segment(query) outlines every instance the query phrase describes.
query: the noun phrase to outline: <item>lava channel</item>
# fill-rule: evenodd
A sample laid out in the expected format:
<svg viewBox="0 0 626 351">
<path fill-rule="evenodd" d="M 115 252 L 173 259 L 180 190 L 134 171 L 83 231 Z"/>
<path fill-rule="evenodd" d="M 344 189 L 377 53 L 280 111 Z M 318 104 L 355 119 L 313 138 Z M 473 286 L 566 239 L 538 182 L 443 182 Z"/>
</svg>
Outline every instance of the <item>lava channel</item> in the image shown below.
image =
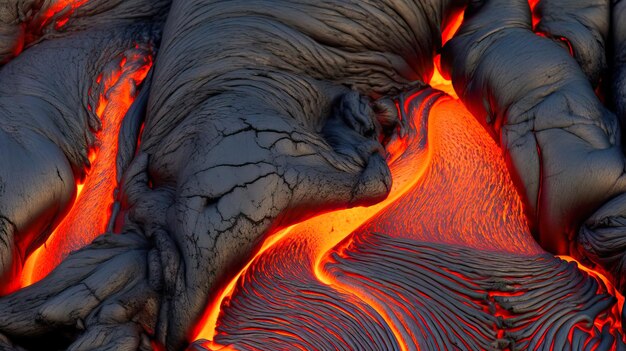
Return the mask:
<svg viewBox="0 0 626 351">
<path fill-rule="evenodd" d="M 101 122 L 101 129 L 96 132 L 97 144 L 90 152 L 89 158 L 91 164 L 83 183 L 77 185 L 75 201 L 68 213 L 44 243 L 27 258 L 21 277 L 21 286 L 26 287 L 42 279 L 57 266 L 69 253 L 85 246 L 98 236 L 106 231 L 112 212 L 112 206 L 115 200 L 115 191 L 117 186 L 116 171 L 116 161 L 120 128 L 125 115 L 136 97 L 138 87 L 144 79 L 152 65 L 152 58 L 148 49 L 137 46 L 133 49 L 128 50 L 104 67 L 103 72 L 96 78 L 94 92 L 99 91 L 95 108 L 89 107 L 98 117 Z"/>
</svg>

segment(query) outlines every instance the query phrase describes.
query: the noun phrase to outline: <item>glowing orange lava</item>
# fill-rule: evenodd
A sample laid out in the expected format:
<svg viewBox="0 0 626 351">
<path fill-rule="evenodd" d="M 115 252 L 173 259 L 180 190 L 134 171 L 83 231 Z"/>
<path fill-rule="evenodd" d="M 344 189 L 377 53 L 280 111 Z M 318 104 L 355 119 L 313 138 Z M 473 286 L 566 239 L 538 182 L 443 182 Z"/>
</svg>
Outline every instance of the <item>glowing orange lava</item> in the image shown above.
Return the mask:
<svg viewBox="0 0 626 351">
<path fill-rule="evenodd" d="M 451 39 L 452 39 L 460 27 L 464 19 L 464 9 L 459 9 L 457 12 L 453 13 L 449 22 L 445 24 L 442 33 L 442 47 Z"/>
<path fill-rule="evenodd" d="M 48 26 L 54 22 L 54 29 L 59 30 L 66 26 L 74 12 L 79 8 L 86 4 L 89 0 L 58 0 L 50 2 L 44 7 L 38 10 L 29 21 L 20 25 L 22 32 L 16 42 L 14 50 L 14 56 L 17 56 L 30 44 L 37 41 L 46 31 Z"/>
<path fill-rule="evenodd" d="M 429 84 L 434 88 L 445 92 L 453 98 L 458 99 L 456 93 L 450 83 L 449 79 L 445 78 L 440 71 L 438 65 L 435 65 L 435 70 Z M 437 55 L 436 60 L 440 59 Z"/>
<path fill-rule="evenodd" d="M 539 16 L 538 15 L 535 11 L 535 9 L 540 0 L 528 0 L 532 16 L 532 29 L 534 30 L 540 20 Z"/>
<path fill-rule="evenodd" d="M 44 27 L 49 24 L 53 17 L 60 15 L 56 22 L 55 27 L 57 29 L 61 28 L 68 22 L 69 18 L 74 11 L 88 2 L 88 0 L 58 0 L 36 16 L 34 23 L 38 24 L 40 30 Z"/>
<path fill-rule="evenodd" d="M 234 289 L 237 282 L 241 276 L 259 256 L 287 235 L 293 227 L 292 226 L 282 230 L 266 239 L 259 250 L 247 264 L 234 276 L 230 282 L 217 293 L 218 297 L 209 304 L 202 319 L 197 325 L 198 329 L 193 332 L 194 339 L 203 338 L 203 339 L 212 340 L 215 332 L 217 321 L 220 311 L 220 307 L 223 301 L 232 295 Z M 220 346 L 214 350 L 227 350 Z"/>
<path fill-rule="evenodd" d="M 111 215 L 111 206 L 114 201 L 114 192 L 117 185 L 116 176 L 116 160 L 120 127 L 124 116 L 135 98 L 136 88 L 144 79 L 152 64 L 152 58 L 138 49 L 133 49 L 113 63 L 113 68 L 105 71 L 95 82 L 100 85 L 100 93 L 95 111 L 102 124 L 101 128 L 96 134 L 99 143 L 90 153 L 91 166 L 83 184 L 78 184 L 75 201 L 71 209 L 44 244 L 31 254 L 26 261 L 21 278 L 21 286 L 25 287 L 39 281 L 57 266 L 69 253 L 86 245 L 101 233 L 105 232 Z"/>
<path fill-rule="evenodd" d="M 442 75 L 441 70 L 441 59 L 439 54 L 434 57 L 435 70 L 430 82 L 430 85 L 435 88 L 444 91 L 454 98 L 458 98 L 450 82 L 450 77 Z M 458 11 L 452 14 L 448 22 L 444 26 L 442 32 L 442 47 L 450 40 L 454 37 L 461 25 L 464 19 L 464 9 L 459 9 Z"/>
</svg>

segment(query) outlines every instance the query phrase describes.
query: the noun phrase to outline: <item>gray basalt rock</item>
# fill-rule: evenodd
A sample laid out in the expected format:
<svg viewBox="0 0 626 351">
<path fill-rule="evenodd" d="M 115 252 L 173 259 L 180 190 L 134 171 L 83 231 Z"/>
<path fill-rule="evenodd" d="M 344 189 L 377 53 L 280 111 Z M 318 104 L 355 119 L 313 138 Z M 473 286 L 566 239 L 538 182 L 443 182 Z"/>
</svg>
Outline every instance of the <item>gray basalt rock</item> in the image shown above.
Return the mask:
<svg viewBox="0 0 626 351">
<path fill-rule="evenodd" d="M 613 40 L 613 45 L 612 49 L 613 53 L 613 63 L 611 71 L 612 81 L 610 85 L 612 89 L 611 93 L 613 106 L 614 105 L 622 126 L 626 123 L 626 2 L 622 0 L 618 1 L 613 1 L 613 5 L 611 14 L 612 18 L 611 26 L 611 33 Z"/>
<path fill-rule="evenodd" d="M 540 18 L 535 31 L 546 35 L 559 43 L 573 55 L 594 87 L 598 85 L 601 77 L 607 68 L 607 42 L 609 35 L 611 20 L 610 12 L 611 8 L 610 0 L 595 0 L 587 1 L 565 0 L 540 0 L 533 13 Z"/>
<path fill-rule="evenodd" d="M 531 31 L 531 18 L 527 2 L 522 0 L 510 1 L 488 0 L 468 8 L 464 22 L 457 35 L 444 49 L 443 59 L 445 70 L 451 73 L 456 91 L 474 115 L 490 130 L 505 152 L 513 176 L 519 185 L 526 202 L 529 216 L 537 227 L 539 243 L 551 252 L 565 254 L 569 253 L 569 244 L 575 240 L 575 234 L 581 222 L 603 203 L 626 190 L 625 165 L 619 138 L 619 125 L 615 115 L 601 104 L 586 76 L 574 58 L 549 39 L 538 36 Z"/>
</svg>

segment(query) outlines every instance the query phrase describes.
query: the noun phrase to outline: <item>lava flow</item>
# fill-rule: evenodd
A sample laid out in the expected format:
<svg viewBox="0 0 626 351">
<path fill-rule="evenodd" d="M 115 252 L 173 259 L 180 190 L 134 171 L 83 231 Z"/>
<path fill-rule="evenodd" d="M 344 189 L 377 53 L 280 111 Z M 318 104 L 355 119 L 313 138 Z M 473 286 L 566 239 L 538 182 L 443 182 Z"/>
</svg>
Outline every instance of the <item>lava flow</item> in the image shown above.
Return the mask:
<svg viewBox="0 0 626 351">
<path fill-rule="evenodd" d="M 29 21 L 21 24 L 21 35 L 17 39 L 14 51 L 14 56 L 18 56 L 28 45 L 37 41 L 44 33 L 47 27 L 54 23 L 54 29 L 59 30 L 65 27 L 76 10 L 86 4 L 89 0 L 55 0 L 47 3 L 46 7 L 38 9 Z"/>
<path fill-rule="evenodd" d="M 59 17 L 56 21 L 55 26 L 56 30 L 62 27 L 68 22 L 69 18 L 74 11 L 88 2 L 88 0 L 58 0 L 53 3 L 46 9 L 38 14 L 33 22 L 37 24 L 40 30 L 51 22 L 54 17 Z"/>
<path fill-rule="evenodd" d="M 429 89 L 398 102 L 411 122 L 407 139 L 396 139 L 387 147 L 395 151 L 390 166 L 394 181 L 389 197 L 377 205 L 328 213 L 295 225 L 271 237 L 259 252 L 210 305 L 193 339 L 206 339 L 202 347 L 213 350 L 321 349 L 400 350 L 431 349 L 567 349 L 580 345 L 594 349 L 613 350 L 623 346 L 619 307 L 611 290 L 596 273 L 543 252 L 529 232 L 520 199 L 510 178 L 500 149 L 460 102 Z"/>
<path fill-rule="evenodd" d="M 136 95 L 136 89 L 146 76 L 152 64 L 152 57 L 137 46 L 109 64 L 97 78 L 96 83 L 100 92 L 95 110 L 90 106 L 101 121 L 101 128 L 96 134 L 98 141 L 89 158 L 91 165 L 84 182 L 78 185 L 74 204 L 68 213 L 43 245 L 31 254 L 26 261 L 21 278 L 22 288 L 40 280 L 56 267 L 71 251 L 81 248 L 105 231 L 111 215 L 111 207 L 114 201 L 114 194 L 117 184 L 115 171 L 119 132 L 122 121 Z"/>
</svg>

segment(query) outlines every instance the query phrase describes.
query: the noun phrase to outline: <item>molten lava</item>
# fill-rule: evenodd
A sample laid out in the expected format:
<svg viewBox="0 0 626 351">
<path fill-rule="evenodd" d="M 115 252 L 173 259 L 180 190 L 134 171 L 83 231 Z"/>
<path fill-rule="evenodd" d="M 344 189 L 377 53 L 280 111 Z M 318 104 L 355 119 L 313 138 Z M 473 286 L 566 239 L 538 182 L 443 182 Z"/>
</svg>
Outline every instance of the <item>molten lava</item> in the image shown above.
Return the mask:
<svg viewBox="0 0 626 351">
<path fill-rule="evenodd" d="M 48 8 L 38 13 L 33 22 L 37 24 L 40 30 L 49 24 L 54 17 L 58 17 L 55 25 L 55 29 L 59 29 L 65 25 L 74 11 L 88 2 L 88 0 L 58 0 L 52 3 Z"/>
<path fill-rule="evenodd" d="M 540 18 L 538 14 L 536 13 L 535 9 L 540 0 L 528 0 L 532 16 L 532 26 L 533 30 L 537 25 L 540 20 Z"/>
<path fill-rule="evenodd" d="M 89 0 L 58 0 L 46 2 L 45 6 L 37 10 L 33 16 L 26 22 L 21 24 L 21 28 L 22 32 L 16 43 L 14 50 L 14 56 L 18 56 L 28 45 L 37 41 L 46 31 L 49 26 L 54 22 L 54 30 L 59 30 L 66 26 L 74 12 L 79 8 L 86 4 Z"/>
<path fill-rule="evenodd" d="M 21 280 L 22 288 L 40 280 L 56 267 L 70 252 L 82 248 L 100 234 L 106 231 L 111 215 L 111 207 L 114 201 L 114 194 L 117 184 L 115 170 L 119 132 L 122 121 L 136 95 L 136 89 L 146 76 L 152 64 L 152 57 L 146 55 L 144 51 L 136 47 L 108 65 L 96 80 L 97 87 L 92 90 L 100 92 L 95 109 L 89 106 L 89 110 L 94 110 L 101 122 L 101 128 L 96 134 L 98 141 L 89 157 L 91 165 L 84 183 L 77 185 L 75 201 L 69 212 L 43 245 L 30 255 L 25 264 Z"/>
<path fill-rule="evenodd" d="M 439 54 L 434 57 L 435 71 L 429 83 L 432 87 L 445 92 L 454 98 L 458 98 L 450 82 L 450 77 L 441 75 L 441 58 Z M 452 14 L 446 24 L 444 24 L 442 32 L 442 48 L 456 34 L 462 23 L 464 18 L 464 8 L 461 8 Z"/>
</svg>

